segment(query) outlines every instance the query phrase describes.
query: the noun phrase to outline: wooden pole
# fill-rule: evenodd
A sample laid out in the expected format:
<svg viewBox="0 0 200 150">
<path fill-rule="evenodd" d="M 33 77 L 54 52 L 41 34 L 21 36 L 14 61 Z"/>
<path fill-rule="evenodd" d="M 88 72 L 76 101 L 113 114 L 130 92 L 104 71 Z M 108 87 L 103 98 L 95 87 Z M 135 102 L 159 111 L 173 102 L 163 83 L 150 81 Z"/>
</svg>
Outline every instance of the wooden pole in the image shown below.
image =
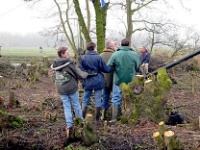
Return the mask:
<svg viewBox="0 0 200 150">
<path fill-rule="evenodd" d="M 159 122 L 159 126 L 158 129 L 161 135 L 164 135 L 165 130 L 166 132 L 166 127 L 164 121 L 160 121 L 162 122 Z"/>
<path fill-rule="evenodd" d="M 173 142 L 174 138 L 174 132 L 172 131 L 165 131 L 164 134 L 164 141 L 165 145 L 167 148 L 167 150 L 173 150 L 174 144 L 176 142 Z"/>
<path fill-rule="evenodd" d="M 93 118 L 92 114 L 88 114 L 90 113 L 86 114 L 85 121 L 91 123 L 92 123 L 92 116 Z"/>
<path fill-rule="evenodd" d="M 158 150 L 162 150 L 164 147 L 164 143 L 162 135 L 157 131 L 158 132 L 154 132 L 153 135 L 154 140 L 157 146 Z"/>
<path fill-rule="evenodd" d="M 200 115 L 198 118 L 199 128 L 200 130 Z"/>
</svg>

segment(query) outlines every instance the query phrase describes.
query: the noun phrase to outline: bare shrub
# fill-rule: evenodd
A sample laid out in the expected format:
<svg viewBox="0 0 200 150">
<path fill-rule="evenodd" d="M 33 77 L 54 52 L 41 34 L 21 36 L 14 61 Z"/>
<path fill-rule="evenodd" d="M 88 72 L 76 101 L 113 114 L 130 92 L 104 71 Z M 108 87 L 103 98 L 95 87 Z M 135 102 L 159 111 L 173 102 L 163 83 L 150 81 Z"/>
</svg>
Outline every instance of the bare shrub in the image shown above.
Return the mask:
<svg viewBox="0 0 200 150">
<path fill-rule="evenodd" d="M 159 68 L 164 66 L 168 64 L 171 59 L 168 54 L 169 53 L 163 52 L 159 53 L 158 53 L 151 56 L 151 60 L 149 66 L 149 72 L 152 72 L 158 69 Z"/>
</svg>

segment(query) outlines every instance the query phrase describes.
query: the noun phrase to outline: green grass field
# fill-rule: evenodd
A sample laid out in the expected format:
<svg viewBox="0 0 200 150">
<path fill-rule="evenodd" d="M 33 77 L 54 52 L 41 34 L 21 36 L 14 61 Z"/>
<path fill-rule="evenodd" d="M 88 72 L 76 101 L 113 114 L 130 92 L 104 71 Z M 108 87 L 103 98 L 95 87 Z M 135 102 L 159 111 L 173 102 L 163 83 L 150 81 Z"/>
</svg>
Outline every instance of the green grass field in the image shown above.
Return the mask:
<svg viewBox="0 0 200 150">
<path fill-rule="evenodd" d="M 50 48 L 43 48 L 42 52 L 40 52 L 39 48 L 7 48 L 3 49 L 3 47 L 1 51 L 2 56 L 6 56 L 7 57 L 12 56 L 10 57 L 15 56 L 55 56 L 56 58 L 57 54 L 56 49 Z"/>
<path fill-rule="evenodd" d="M 43 48 L 41 53 L 39 49 L 40 48 L 18 48 L 14 47 L 16 48 L 1 48 L 1 52 L 2 58 L 9 59 L 11 61 L 29 61 L 33 59 L 36 60 L 41 60 L 42 57 L 50 57 L 48 58 L 53 59 L 57 57 L 57 52 L 55 48 Z M 71 51 L 70 56 L 73 56 L 73 54 Z"/>
</svg>

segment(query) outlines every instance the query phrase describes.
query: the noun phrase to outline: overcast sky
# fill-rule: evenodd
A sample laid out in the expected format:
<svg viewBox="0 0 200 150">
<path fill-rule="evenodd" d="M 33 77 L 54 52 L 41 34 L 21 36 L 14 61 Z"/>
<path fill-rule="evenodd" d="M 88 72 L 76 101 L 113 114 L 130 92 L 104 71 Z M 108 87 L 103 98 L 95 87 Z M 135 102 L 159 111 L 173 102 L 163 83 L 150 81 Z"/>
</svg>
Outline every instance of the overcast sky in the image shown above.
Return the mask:
<svg viewBox="0 0 200 150">
<path fill-rule="evenodd" d="M 2 31 L 14 33 L 22 33 L 24 34 L 32 32 L 36 32 L 41 31 L 41 30 L 49 25 L 49 22 L 41 18 L 41 10 L 40 12 L 37 8 L 33 8 L 29 6 L 30 5 L 26 3 L 22 0 L 0 0 L 0 32 Z"/>
<path fill-rule="evenodd" d="M 41 16 L 41 12 L 37 10 L 39 9 L 29 7 L 23 0 L 0 0 L 0 32 L 4 31 L 6 32 L 17 33 L 21 33 L 25 34 L 31 32 L 37 32 L 48 26 L 49 26 L 50 22 L 47 21 L 40 18 L 40 19 L 37 17 Z M 193 25 L 194 27 L 195 28 L 200 30 L 200 23 L 199 19 L 200 9 L 199 10 L 200 4 L 200 0 L 188 0 L 188 2 L 186 6 L 188 9 L 184 9 L 174 1 L 176 0 L 170 0 L 173 2 L 174 6 L 173 5 L 174 9 L 175 10 L 167 9 L 162 10 L 167 13 L 170 17 L 170 18 L 175 20 L 183 24 L 189 25 Z M 48 0 L 49 4 L 50 0 Z"/>
<path fill-rule="evenodd" d="M 186 25 L 192 26 L 197 29 L 200 30 L 200 22 L 198 18 L 199 18 L 200 10 L 199 8 L 200 4 L 200 0 L 184 0 L 184 1 L 183 5 L 180 5 L 179 0 L 171 0 L 171 5 L 175 5 L 172 7 L 175 9 L 171 10 L 169 16 L 178 22 L 179 22 Z M 167 13 L 168 13 L 168 9 L 164 11 Z"/>
</svg>

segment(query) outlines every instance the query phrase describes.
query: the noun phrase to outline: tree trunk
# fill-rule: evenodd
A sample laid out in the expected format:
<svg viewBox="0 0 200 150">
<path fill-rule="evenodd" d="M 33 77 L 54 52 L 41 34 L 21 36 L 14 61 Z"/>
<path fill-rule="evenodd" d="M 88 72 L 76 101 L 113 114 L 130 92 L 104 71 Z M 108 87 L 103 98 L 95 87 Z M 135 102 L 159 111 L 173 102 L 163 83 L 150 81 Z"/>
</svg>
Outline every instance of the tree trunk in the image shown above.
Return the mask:
<svg viewBox="0 0 200 150">
<path fill-rule="evenodd" d="M 106 24 L 107 12 L 109 4 L 110 3 L 106 3 L 106 4 L 103 9 L 100 4 L 100 1 L 96 1 L 93 3 L 94 7 L 96 16 L 96 27 L 97 43 L 97 49 L 98 53 L 101 53 L 105 47 L 105 42 L 106 28 Z"/>
<path fill-rule="evenodd" d="M 86 24 L 82 13 L 80 7 L 79 1 L 77 0 L 73 0 L 75 6 L 75 10 L 77 14 L 80 27 L 81 27 L 81 30 L 84 36 L 87 43 L 91 41 L 91 40 L 88 29 L 86 26 Z"/>
<path fill-rule="evenodd" d="M 126 0 L 127 14 L 127 25 L 126 38 L 129 40 L 130 44 L 131 47 L 131 40 L 133 32 L 133 28 L 132 17 L 133 15 L 131 7 L 132 3 L 131 0 Z"/>
<path fill-rule="evenodd" d="M 127 122 L 131 124 L 135 122 L 136 120 L 146 118 L 150 118 L 155 121 L 165 120 L 163 119 L 167 116 L 165 116 L 165 107 L 171 87 L 172 84 L 166 73 L 166 69 L 158 69 L 158 74 L 155 79 L 155 76 L 149 77 L 151 78 L 147 80 L 146 81 L 144 77 L 136 76 L 134 80 L 130 83 L 128 84 L 122 83 L 120 86 L 122 93 L 123 98 L 122 103 L 123 112 L 122 116 L 122 122 L 127 123 Z M 144 91 L 142 89 L 140 93 L 135 94 L 135 88 L 137 88 L 138 87 L 144 87 Z"/>
</svg>

